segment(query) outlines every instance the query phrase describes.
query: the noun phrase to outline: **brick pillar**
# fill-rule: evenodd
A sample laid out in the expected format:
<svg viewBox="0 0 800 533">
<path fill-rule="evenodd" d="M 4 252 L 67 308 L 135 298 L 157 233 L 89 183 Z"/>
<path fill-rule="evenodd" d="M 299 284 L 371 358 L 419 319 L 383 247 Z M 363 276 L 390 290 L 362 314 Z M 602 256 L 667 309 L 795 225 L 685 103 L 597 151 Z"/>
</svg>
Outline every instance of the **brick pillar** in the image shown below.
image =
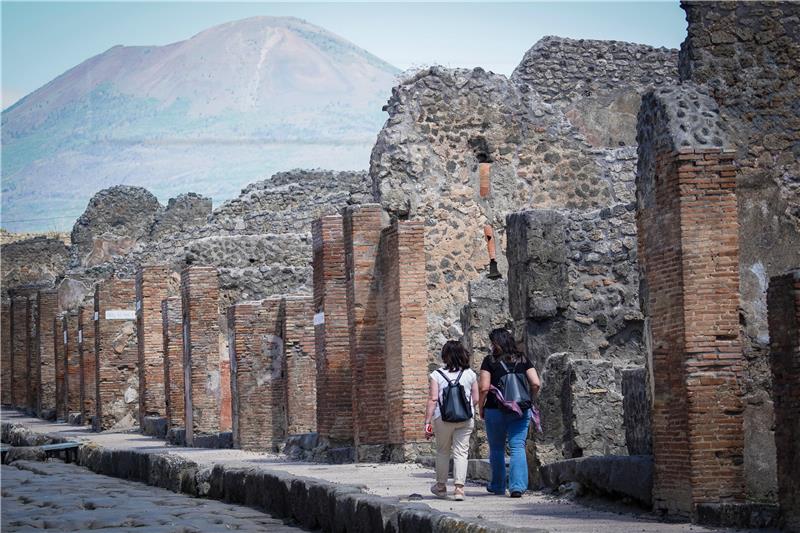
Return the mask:
<svg viewBox="0 0 800 533">
<path fill-rule="evenodd" d="M 138 420 L 138 354 L 135 313 L 135 281 L 128 279 L 111 279 L 97 283 L 95 291 L 95 352 L 96 364 L 95 403 L 96 411 L 94 427 L 100 430 L 106 430 L 121 422 L 127 425 L 134 425 Z"/>
<path fill-rule="evenodd" d="M 313 324 L 314 304 L 312 297 L 295 296 L 285 298 L 285 320 L 284 329 L 286 405 L 287 431 L 288 435 L 307 433 L 316 431 L 317 401 L 315 346 L 314 328 Z"/>
<path fill-rule="evenodd" d="M 185 424 L 187 445 L 193 445 L 195 435 L 217 434 L 220 430 L 220 378 L 219 329 L 219 289 L 218 274 L 215 268 L 202 266 L 186 266 L 181 273 L 181 286 L 184 358 L 183 357 L 185 388 Z"/>
<path fill-rule="evenodd" d="M 12 374 L 11 403 L 16 407 L 25 407 L 27 402 L 28 362 L 27 364 L 28 340 L 27 313 L 28 299 L 23 296 L 13 296 L 11 303 L 11 328 L 12 358 L 11 362 Z"/>
<path fill-rule="evenodd" d="M 800 268 L 783 275 L 774 277 L 770 281 L 767 298 L 770 341 L 770 355 L 773 378 L 773 394 L 775 409 L 775 439 L 777 451 L 777 465 L 779 500 L 784 529 L 788 531 L 800 531 Z"/>
<path fill-rule="evenodd" d="M 233 399 L 233 441 L 236 448 L 261 451 L 273 451 L 285 436 L 284 383 L 283 377 L 284 357 L 282 299 L 268 299 L 263 301 L 245 302 L 230 306 L 227 311 L 231 374 L 231 387 Z"/>
<path fill-rule="evenodd" d="M 95 330 L 93 317 L 95 312 L 93 306 L 81 306 L 78 310 L 78 346 L 81 369 L 80 392 L 81 416 L 83 423 L 88 425 L 96 412 L 95 398 L 96 390 L 96 360 L 94 334 Z"/>
<path fill-rule="evenodd" d="M 232 431 L 232 401 L 231 378 L 231 362 L 229 358 L 229 354 L 220 348 L 220 358 L 219 362 L 220 380 L 220 403 L 219 407 L 220 413 L 220 419 L 219 423 L 220 427 L 220 432 L 225 432 Z"/>
<path fill-rule="evenodd" d="M 65 344 L 63 339 L 64 329 L 63 315 L 59 314 L 53 318 L 53 341 L 54 359 L 55 381 L 55 392 L 56 418 L 62 420 L 66 419 L 66 400 L 65 388 L 66 384 L 65 379 L 66 362 L 65 355 Z"/>
<path fill-rule="evenodd" d="M 27 295 L 28 304 L 26 310 L 26 355 L 28 382 L 27 387 L 26 406 L 29 412 L 38 413 L 39 397 L 40 366 L 39 361 L 39 339 L 37 327 L 38 313 L 38 291 L 32 291 Z"/>
<path fill-rule="evenodd" d="M 3 301 L 0 305 L 0 402 L 4 405 L 12 405 L 12 350 L 11 305 L 10 301 Z"/>
<path fill-rule="evenodd" d="M 332 215 L 315 220 L 312 225 L 315 344 L 317 368 L 317 428 L 321 437 L 338 442 L 352 442 L 353 436 L 352 393 L 345 269 L 342 216 Z"/>
<path fill-rule="evenodd" d="M 55 414 L 56 402 L 56 383 L 54 341 L 54 320 L 58 312 L 58 296 L 55 290 L 43 290 L 38 292 L 39 311 L 37 315 L 37 328 L 39 335 L 38 347 L 39 351 L 39 403 L 37 413 L 44 418 L 48 418 Z"/>
<path fill-rule="evenodd" d="M 388 423 L 386 413 L 386 362 L 383 349 L 383 325 L 380 294 L 378 288 L 377 258 L 382 228 L 382 210 L 379 204 L 348 207 L 345 211 L 343 221 L 348 320 L 350 339 L 350 363 L 352 374 L 352 402 L 354 441 L 357 448 L 363 445 L 388 444 Z"/>
<path fill-rule="evenodd" d="M 81 372 L 80 355 L 78 339 L 78 315 L 76 311 L 71 311 L 64 316 L 66 323 L 66 345 L 65 350 L 67 366 L 66 371 L 67 415 L 80 413 L 82 408 L 80 387 L 81 381 Z"/>
<path fill-rule="evenodd" d="M 424 241 L 424 224 L 418 221 L 396 221 L 383 232 L 381 250 L 382 291 L 384 300 L 385 332 L 385 346 L 389 435 L 390 442 L 395 446 L 395 453 L 401 453 L 402 457 L 393 456 L 395 460 L 406 458 L 409 453 L 414 453 L 415 444 L 425 442 L 423 427 L 428 381 L 428 368 L 426 302 L 426 283 Z"/>
<path fill-rule="evenodd" d="M 163 363 L 165 394 L 165 404 L 168 427 L 183 427 L 185 422 L 184 399 L 183 343 L 182 334 L 182 317 L 181 298 L 177 296 L 164 299 L 161 305 L 163 344 Z"/>
<path fill-rule="evenodd" d="M 164 393 L 163 346 L 163 338 L 161 310 L 161 302 L 169 296 L 170 269 L 166 266 L 156 265 L 146 265 L 139 268 L 136 274 L 136 310 L 138 345 L 139 389 L 139 424 L 143 425 L 144 416 L 164 416 L 166 410 Z"/>
<path fill-rule="evenodd" d="M 719 113 L 694 111 L 715 104 L 706 96 L 694 94 L 685 97 L 686 88 L 646 95 L 639 116 L 639 171 L 637 176 L 639 261 L 643 282 L 642 303 L 649 320 L 652 339 L 653 411 L 653 450 L 655 464 L 653 498 L 655 510 L 679 516 L 697 517 L 697 505 L 708 503 L 734 503 L 744 500 L 742 375 L 744 361 L 739 336 L 738 306 L 739 302 L 738 229 L 734 152 L 707 146 L 695 148 L 690 145 L 703 135 L 688 135 L 681 132 L 707 128 L 709 139 L 724 138 L 724 133 L 715 131 Z M 692 123 L 683 117 L 698 114 Z M 706 126 L 707 117 L 717 117 Z"/>
</svg>

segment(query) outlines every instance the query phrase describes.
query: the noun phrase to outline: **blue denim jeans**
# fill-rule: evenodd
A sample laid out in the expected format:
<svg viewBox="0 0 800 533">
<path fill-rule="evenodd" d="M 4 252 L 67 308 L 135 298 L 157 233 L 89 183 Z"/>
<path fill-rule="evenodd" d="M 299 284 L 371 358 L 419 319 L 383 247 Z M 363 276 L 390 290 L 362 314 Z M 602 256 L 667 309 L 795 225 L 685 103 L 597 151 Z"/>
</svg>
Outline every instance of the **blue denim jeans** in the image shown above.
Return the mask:
<svg viewBox="0 0 800 533">
<path fill-rule="evenodd" d="M 525 447 L 530 418 L 527 410 L 522 417 L 513 413 L 509 413 L 499 409 L 486 408 L 485 413 L 485 420 L 487 436 L 490 451 L 489 456 L 492 476 L 487 490 L 496 494 L 505 494 L 506 485 L 505 446 L 508 441 L 510 453 L 508 488 L 510 492 L 518 491 L 523 493 L 528 487 L 528 471 Z"/>
</svg>

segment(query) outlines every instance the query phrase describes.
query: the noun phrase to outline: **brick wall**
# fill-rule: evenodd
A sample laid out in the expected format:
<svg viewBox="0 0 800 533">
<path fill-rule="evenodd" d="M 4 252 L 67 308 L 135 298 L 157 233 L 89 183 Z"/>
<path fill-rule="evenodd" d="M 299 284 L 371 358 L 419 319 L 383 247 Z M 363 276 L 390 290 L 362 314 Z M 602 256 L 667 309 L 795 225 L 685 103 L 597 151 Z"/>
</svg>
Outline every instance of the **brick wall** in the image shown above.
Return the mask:
<svg viewBox="0 0 800 533">
<path fill-rule="evenodd" d="M 95 319 L 96 395 L 96 414 L 94 427 L 103 431 L 124 420 L 124 425 L 135 424 L 138 419 L 138 353 L 135 320 L 135 281 L 128 279 L 111 279 L 97 283 L 95 291 Z"/>
<path fill-rule="evenodd" d="M 30 412 L 38 412 L 39 396 L 39 382 L 40 376 L 37 322 L 38 318 L 38 291 L 33 290 L 28 292 L 27 298 L 28 302 L 26 310 L 26 356 L 28 381 L 27 383 L 26 406 Z"/>
<path fill-rule="evenodd" d="M 788 531 L 800 531 L 800 445 L 800 362 L 800 270 L 796 269 L 784 275 L 774 277 L 770 280 L 768 292 L 768 318 L 770 337 L 770 354 L 773 379 L 773 394 L 775 410 L 775 437 L 777 452 L 777 465 L 779 500 L 784 528 Z"/>
<path fill-rule="evenodd" d="M 381 248 L 382 291 L 385 309 L 385 346 L 389 435 L 390 444 L 406 445 L 425 441 L 423 427 L 427 389 L 428 364 L 426 314 L 426 291 L 424 237 L 424 224 L 418 221 L 395 222 L 383 232 Z"/>
<path fill-rule="evenodd" d="M 64 326 L 63 316 L 59 314 L 53 318 L 53 340 L 55 379 L 55 395 L 56 413 L 57 419 L 66 419 L 66 405 L 65 401 L 66 397 L 65 388 L 66 384 L 65 379 L 66 362 L 65 355 L 65 345 L 63 340 Z"/>
<path fill-rule="evenodd" d="M 0 305 L 0 402 L 4 405 L 11 405 L 12 391 L 12 353 L 11 330 L 11 302 L 3 301 Z"/>
<path fill-rule="evenodd" d="M 312 223 L 315 344 L 317 368 L 317 429 L 321 437 L 340 442 L 351 442 L 353 438 L 352 390 L 348 323 L 342 217 L 337 215 L 321 217 Z"/>
<path fill-rule="evenodd" d="M 78 348 L 80 356 L 81 373 L 80 384 L 80 399 L 82 419 L 84 424 L 89 424 L 91 418 L 96 412 L 95 400 L 96 388 L 96 361 L 94 335 L 95 330 L 93 317 L 94 313 L 94 306 L 80 306 L 78 310 Z"/>
<path fill-rule="evenodd" d="M 66 348 L 65 348 L 67 367 L 66 374 L 67 410 L 68 414 L 78 413 L 82 410 L 81 401 L 81 393 L 80 389 L 81 381 L 81 370 L 80 355 L 78 339 L 78 315 L 76 311 L 71 311 L 64 316 L 66 323 Z"/>
<path fill-rule="evenodd" d="M 182 317 L 181 298 L 177 296 L 168 298 L 162 301 L 161 306 L 163 345 L 163 365 L 165 392 L 165 401 L 166 415 L 169 427 L 183 427 L 185 422 L 184 397 L 183 345 L 182 332 Z"/>
<path fill-rule="evenodd" d="M 725 125 L 718 117 L 713 100 L 689 85 L 674 90 L 657 90 L 644 96 L 639 118 L 638 228 L 643 310 L 648 318 L 652 341 L 651 370 L 653 378 L 653 449 L 655 464 L 653 498 L 655 510 L 686 517 L 694 516 L 697 503 L 741 502 L 744 498 L 742 388 L 743 355 L 739 335 L 738 307 L 739 299 L 738 230 L 734 153 L 727 148 Z"/>
<path fill-rule="evenodd" d="M 28 367 L 27 362 L 27 345 L 28 339 L 26 321 L 27 323 L 27 310 L 28 302 L 26 297 L 20 296 L 13 296 L 11 303 L 11 327 L 12 359 L 11 363 L 12 375 L 11 404 L 17 407 L 25 407 L 27 400 Z"/>
<path fill-rule="evenodd" d="M 285 436 L 286 426 L 284 400 L 285 384 L 284 379 L 283 304 L 281 299 L 274 298 L 261 301 L 239 303 L 229 307 L 227 313 L 233 401 L 232 421 L 234 446 L 245 450 L 274 450 Z"/>
<path fill-rule="evenodd" d="M 365 444 L 388 444 L 388 423 L 386 415 L 386 361 L 384 355 L 384 328 L 380 294 L 378 286 L 377 257 L 382 229 L 382 209 L 379 204 L 347 207 L 343 219 L 343 230 L 350 350 L 350 364 L 352 375 L 352 406 L 354 442 L 357 446 Z"/>
<path fill-rule="evenodd" d="M 219 286 L 217 270 L 213 267 L 195 266 L 186 266 L 181 273 L 181 289 L 184 355 L 185 403 L 185 423 L 187 444 L 192 446 L 194 434 L 217 434 L 220 430 L 220 378 L 219 329 Z"/>
<path fill-rule="evenodd" d="M 219 350 L 220 358 L 219 362 L 220 376 L 220 384 L 219 427 L 221 432 L 232 431 L 232 402 L 231 379 L 231 363 L 228 355 L 221 344 Z"/>
<path fill-rule="evenodd" d="M 291 435 L 316 431 L 317 400 L 315 346 L 314 328 L 313 324 L 314 306 L 313 297 L 294 296 L 285 298 L 285 321 L 284 330 L 286 402 L 287 433 Z"/>
<path fill-rule="evenodd" d="M 161 302 L 169 296 L 170 272 L 169 267 L 157 265 L 149 265 L 138 268 L 136 275 L 136 302 L 138 346 L 139 386 L 139 413 L 141 426 L 144 416 L 165 416 L 163 356 L 163 339 L 161 311 Z"/>
<path fill-rule="evenodd" d="M 38 412 L 43 415 L 55 410 L 56 392 L 55 388 L 56 378 L 55 371 L 54 332 L 54 319 L 58 312 L 58 296 L 56 291 L 48 290 L 43 290 L 38 292 L 39 311 L 37 315 L 37 328 L 39 336 L 38 342 L 40 371 L 39 372 L 39 391 L 40 389 Z"/>
</svg>

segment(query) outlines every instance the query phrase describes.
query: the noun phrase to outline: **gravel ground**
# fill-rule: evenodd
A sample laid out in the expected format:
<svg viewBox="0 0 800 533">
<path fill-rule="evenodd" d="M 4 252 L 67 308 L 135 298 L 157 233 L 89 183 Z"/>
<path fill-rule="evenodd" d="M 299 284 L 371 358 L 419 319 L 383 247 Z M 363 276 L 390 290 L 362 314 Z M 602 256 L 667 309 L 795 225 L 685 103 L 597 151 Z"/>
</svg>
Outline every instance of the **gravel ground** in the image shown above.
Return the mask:
<svg viewBox="0 0 800 533">
<path fill-rule="evenodd" d="M 218 501 L 194 498 L 142 484 L 94 474 L 85 468 L 55 460 L 44 462 L 15 461 L 12 466 L 2 466 L 2 532 L 53 531 L 83 531 L 87 530 L 153 532 L 204 532 L 261 531 L 273 533 L 300 533 L 302 529 L 286 525 L 281 521 L 261 512 L 245 507 L 224 504 Z"/>
</svg>

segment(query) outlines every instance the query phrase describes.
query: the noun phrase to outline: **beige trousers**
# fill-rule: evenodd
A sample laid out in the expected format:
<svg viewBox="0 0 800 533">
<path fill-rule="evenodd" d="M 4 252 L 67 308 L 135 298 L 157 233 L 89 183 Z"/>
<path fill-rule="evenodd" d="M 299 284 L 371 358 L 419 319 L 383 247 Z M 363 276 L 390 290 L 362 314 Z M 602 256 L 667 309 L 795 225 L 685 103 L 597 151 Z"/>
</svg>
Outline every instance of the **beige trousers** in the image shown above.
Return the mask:
<svg viewBox="0 0 800 533">
<path fill-rule="evenodd" d="M 436 436 L 437 453 L 435 465 L 436 469 L 436 483 L 446 484 L 448 477 L 450 456 L 452 450 L 453 464 L 453 474 L 454 484 L 462 486 L 465 482 L 467 471 L 470 436 L 474 427 L 474 418 L 463 422 L 453 423 L 443 421 L 437 417 L 434 421 L 434 432 Z"/>
</svg>

